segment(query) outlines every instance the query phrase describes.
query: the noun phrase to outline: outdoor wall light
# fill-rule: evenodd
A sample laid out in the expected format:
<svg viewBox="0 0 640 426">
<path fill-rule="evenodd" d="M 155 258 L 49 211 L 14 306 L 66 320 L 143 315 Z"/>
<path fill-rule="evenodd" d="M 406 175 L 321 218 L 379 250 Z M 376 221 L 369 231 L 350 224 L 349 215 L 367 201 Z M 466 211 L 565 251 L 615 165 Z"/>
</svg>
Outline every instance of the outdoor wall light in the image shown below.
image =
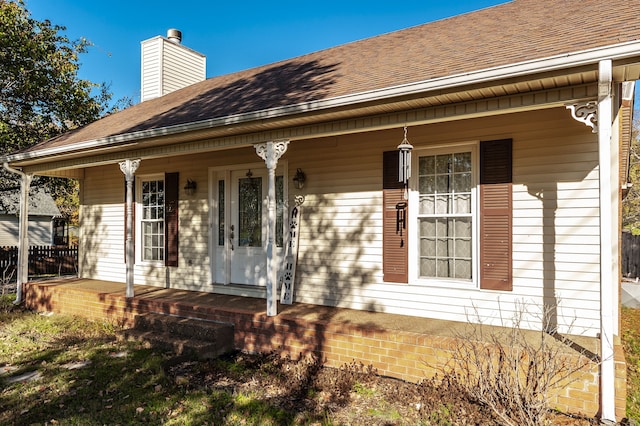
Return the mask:
<svg viewBox="0 0 640 426">
<path fill-rule="evenodd" d="M 196 190 L 197 186 L 197 183 L 194 181 L 190 179 L 188 179 L 186 185 L 184 186 L 184 190 L 186 194 L 190 196 L 194 194 Z"/>
<path fill-rule="evenodd" d="M 306 181 L 306 176 L 304 172 L 299 168 L 298 168 L 294 177 L 293 178 L 294 185 L 296 189 L 301 189 L 303 188 Z"/>
</svg>

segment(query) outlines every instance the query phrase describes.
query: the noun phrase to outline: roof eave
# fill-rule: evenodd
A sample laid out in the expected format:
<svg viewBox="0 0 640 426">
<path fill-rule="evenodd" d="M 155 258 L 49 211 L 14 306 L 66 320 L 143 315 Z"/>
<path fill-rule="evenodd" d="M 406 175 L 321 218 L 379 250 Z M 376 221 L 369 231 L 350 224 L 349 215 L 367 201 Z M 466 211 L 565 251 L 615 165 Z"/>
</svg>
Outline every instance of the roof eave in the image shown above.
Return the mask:
<svg viewBox="0 0 640 426">
<path fill-rule="evenodd" d="M 453 89 L 505 79 L 515 78 L 582 66 L 597 63 L 604 59 L 620 60 L 636 56 L 640 57 L 640 40 L 618 44 L 491 68 L 430 79 L 418 82 L 353 94 L 322 100 L 308 102 L 182 124 L 122 134 L 39 150 L 0 156 L 0 163 L 26 162 L 47 157 L 54 158 L 63 154 L 67 155 L 73 152 L 84 152 L 91 154 L 153 138 L 158 138 L 232 125 L 240 125 L 257 121 L 278 119 L 296 114 L 317 112 L 347 107 L 369 102 L 374 102 L 404 96 L 408 96 L 440 90 Z"/>
</svg>

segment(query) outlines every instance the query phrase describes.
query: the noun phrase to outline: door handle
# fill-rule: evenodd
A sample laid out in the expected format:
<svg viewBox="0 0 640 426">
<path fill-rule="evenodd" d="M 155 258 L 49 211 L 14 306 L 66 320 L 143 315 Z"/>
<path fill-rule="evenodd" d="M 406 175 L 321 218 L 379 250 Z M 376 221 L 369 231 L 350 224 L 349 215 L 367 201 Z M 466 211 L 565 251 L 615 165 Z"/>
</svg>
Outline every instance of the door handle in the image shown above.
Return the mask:
<svg viewBox="0 0 640 426">
<path fill-rule="evenodd" d="M 229 238 L 230 246 L 231 250 L 234 250 L 234 235 L 235 237 L 234 230 L 234 225 L 231 225 L 230 227 L 230 231 Z"/>
</svg>

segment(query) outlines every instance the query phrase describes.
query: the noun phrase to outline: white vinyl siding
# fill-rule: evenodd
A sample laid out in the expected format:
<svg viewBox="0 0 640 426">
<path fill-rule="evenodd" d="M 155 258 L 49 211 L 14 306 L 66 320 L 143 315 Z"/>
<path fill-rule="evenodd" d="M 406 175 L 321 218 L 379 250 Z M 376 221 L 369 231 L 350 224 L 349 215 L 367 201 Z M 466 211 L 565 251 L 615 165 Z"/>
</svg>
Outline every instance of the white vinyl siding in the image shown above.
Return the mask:
<svg viewBox="0 0 640 426">
<path fill-rule="evenodd" d="M 415 150 L 431 147 L 442 148 L 451 142 L 459 143 L 508 137 L 514 139 L 513 196 L 513 292 L 485 291 L 453 285 L 424 285 L 411 280 L 408 285 L 381 283 L 381 193 L 363 191 L 381 180 L 380 152 L 396 146 L 402 135 L 401 130 L 341 138 L 344 143 L 320 145 L 304 150 L 304 157 L 297 157 L 294 144 L 290 149 L 289 163 L 303 169 L 309 178 L 309 192 L 302 210 L 300 252 L 295 297 L 299 301 L 461 321 L 465 322 L 475 315 L 483 316 L 483 320 L 494 324 L 511 318 L 517 304 L 523 304 L 534 311 L 532 317 L 547 304 L 558 303 L 559 325 L 579 334 L 596 335 L 599 325 L 599 257 L 597 141 L 588 129 L 573 121 L 563 109 L 510 115 L 507 125 L 503 117 L 472 120 L 409 129 L 409 139 Z M 540 198 L 540 189 L 547 190 L 547 205 Z M 371 170 L 378 170 L 379 175 L 367 177 Z M 549 186 L 557 188 L 554 194 L 548 194 Z M 377 150 L 378 157 L 369 156 Z"/>
<path fill-rule="evenodd" d="M 28 237 L 30 246 L 53 245 L 53 227 L 52 218 L 47 216 L 30 216 L 28 223 L 29 230 Z M 0 247 L 7 246 L 18 246 L 19 220 L 17 215 L 0 215 Z"/>
<path fill-rule="evenodd" d="M 206 79 L 206 57 L 183 45 L 175 43 L 160 36 L 141 42 L 141 101 L 147 100 L 165 95 L 174 91 Z"/>
<path fill-rule="evenodd" d="M 124 249 L 124 228 L 125 214 L 124 191 L 124 176 L 120 170 L 118 164 L 114 162 L 113 166 L 103 166 L 85 170 L 85 179 L 80 180 L 81 196 L 79 244 L 80 253 L 79 258 L 79 267 L 81 276 L 90 278 L 124 282 L 125 278 Z"/>
<path fill-rule="evenodd" d="M 163 58 L 162 93 L 166 94 L 198 82 L 206 80 L 206 58 L 202 55 L 195 52 L 181 45 L 165 40 L 163 46 Z"/>
<path fill-rule="evenodd" d="M 162 94 L 162 39 L 158 38 L 141 43 L 141 101 L 143 101 L 161 96 Z"/>
<path fill-rule="evenodd" d="M 402 137 L 402 128 L 304 141 L 292 141 L 283 159 L 288 166 L 289 185 L 288 204 L 291 209 L 295 195 L 305 195 L 301 211 L 299 252 L 294 293 L 295 302 L 346 307 L 466 322 L 477 315 L 485 322 L 497 324 L 510 317 L 520 303 L 533 310 L 559 304 L 557 321 L 561 331 L 572 323 L 574 333 L 595 336 L 599 329 L 599 255 L 597 139 L 586 126 L 574 121 L 564 107 L 546 110 L 467 120 L 411 127 L 407 137 L 417 150 L 450 148 L 454 144 L 472 144 L 482 140 L 513 138 L 513 291 L 487 291 L 459 283 L 426 283 L 410 279 L 408 284 L 384 283 L 382 275 L 382 153 L 396 148 Z M 170 268 L 135 265 L 135 283 L 193 290 L 246 294 L 250 291 L 211 285 L 209 243 L 218 244 L 217 218 L 209 215 L 210 198 L 217 190 L 219 178 L 209 178 L 209 170 L 260 162 L 254 148 L 246 148 L 141 161 L 139 176 L 168 172 L 180 172 L 179 230 L 180 234 L 179 267 Z M 124 282 L 124 178 L 116 163 L 86 170 L 83 185 L 81 260 L 84 276 Z M 295 190 L 290 180 L 298 167 L 306 173 L 307 181 L 303 190 Z M 188 178 L 198 183 L 196 195 L 186 196 L 182 190 Z M 410 258 L 416 258 L 416 240 L 410 242 Z M 408 222 L 407 235 L 417 235 L 414 224 Z M 531 327 L 536 328 L 536 319 L 531 317 Z"/>
</svg>

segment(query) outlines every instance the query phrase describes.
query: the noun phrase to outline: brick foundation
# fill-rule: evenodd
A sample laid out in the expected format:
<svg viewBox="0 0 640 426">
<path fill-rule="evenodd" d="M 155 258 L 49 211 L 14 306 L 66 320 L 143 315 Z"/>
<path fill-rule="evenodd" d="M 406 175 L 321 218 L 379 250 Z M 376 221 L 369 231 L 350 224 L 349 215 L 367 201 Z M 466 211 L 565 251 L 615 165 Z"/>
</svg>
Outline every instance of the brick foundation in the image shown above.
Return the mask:
<svg viewBox="0 0 640 426">
<path fill-rule="evenodd" d="M 48 311 L 80 316 L 93 320 L 104 320 L 130 327 L 136 314 L 154 312 L 219 321 L 235 324 L 235 348 L 250 352 L 267 352 L 275 350 L 295 358 L 302 354 L 314 353 L 322 357 L 328 366 L 338 367 L 355 360 L 374 367 L 379 374 L 415 382 L 434 375 L 451 357 L 457 338 L 386 329 L 369 324 L 365 326 L 318 320 L 311 321 L 282 314 L 271 318 L 263 312 L 257 313 L 241 309 L 196 304 L 157 298 L 137 297 L 127 300 L 122 293 L 101 293 L 95 290 L 28 282 L 25 286 L 25 303 L 28 308 L 38 311 Z M 596 417 L 599 407 L 598 395 L 599 381 L 598 366 L 592 362 L 587 370 L 581 373 L 580 379 L 570 384 L 558 394 L 554 401 L 555 407 L 562 411 Z M 616 415 L 620 420 L 625 416 L 626 380 L 626 367 L 621 347 L 616 347 Z"/>
</svg>

